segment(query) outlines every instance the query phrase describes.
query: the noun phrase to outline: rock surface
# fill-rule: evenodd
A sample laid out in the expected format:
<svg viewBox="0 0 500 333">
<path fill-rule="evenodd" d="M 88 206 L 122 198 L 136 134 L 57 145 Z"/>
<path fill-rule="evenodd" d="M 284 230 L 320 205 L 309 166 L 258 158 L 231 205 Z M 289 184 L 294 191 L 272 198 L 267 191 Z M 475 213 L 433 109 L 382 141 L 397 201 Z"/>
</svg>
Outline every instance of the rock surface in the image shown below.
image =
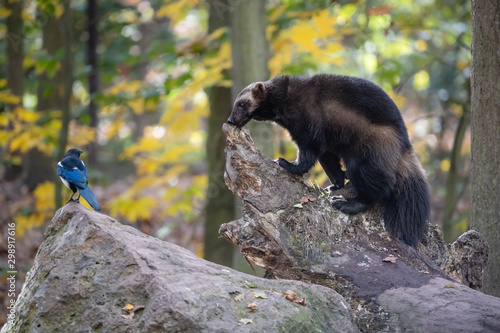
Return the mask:
<svg viewBox="0 0 500 333">
<path fill-rule="evenodd" d="M 2 332 L 244 332 L 359 332 L 353 323 L 351 311 L 345 300 L 331 289 L 298 281 L 268 280 L 244 274 L 199 258 L 187 250 L 146 235 L 107 216 L 87 209 L 77 203 L 70 203 L 58 211 L 49 226 L 15 308 L 16 320 L 3 326 Z M 306 306 L 289 301 L 281 294 L 290 289 L 301 298 L 305 298 Z M 126 318 L 123 308 L 128 304 L 145 307 L 136 311 L 132 318 Z M 252 320 L 246 325 L 245 320 Z"/>
<path fill-rule="evenodd" d="M 242 219 L 221 225 L 220 234 L 238 247 L 241 253 L 278 279 L 293 279 L 312 282 L 332 288 L 344 297 L 353 309 L 356 322 L 360 330 L 370 332 L 500 332 L 500 299 L 488 296 L 460 284 L 480 288 L 488 251 L 485 239 L 481 234 L 470 230 L 451 245 L 445 244 L 437 228 L 430 225 L 429 234 L 418 250 L 390 237 L 384 228 L 380 206 L 367 212 L 351 216 L 344 214 L 333 208 L 326 193 L 305 183 L 302 177 L 291 175 L 257 150 L 247 129 L 241 129 L 225 124 L 222 129 L 226 135 L 226 185 L 243 200 Z M 348 188 L 341 191 L 353 191 Z M 334 194 L 344 194 L 339 191 Z"/>
</svg>

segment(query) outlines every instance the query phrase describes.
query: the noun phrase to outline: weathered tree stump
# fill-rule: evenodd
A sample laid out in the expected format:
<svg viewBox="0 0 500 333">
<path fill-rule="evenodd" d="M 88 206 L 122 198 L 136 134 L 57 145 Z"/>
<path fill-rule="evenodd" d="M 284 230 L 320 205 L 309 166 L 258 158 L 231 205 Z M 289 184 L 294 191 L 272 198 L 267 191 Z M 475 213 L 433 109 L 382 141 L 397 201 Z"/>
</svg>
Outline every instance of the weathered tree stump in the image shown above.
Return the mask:
<svg viewBox="0 0 500 333">
<path fill-rule="evenodd" d="M 330 287 L 343 296 L 354 310 L 356 322 L 360 330 L 374 332 L 388 331 L 421 332 L 486 332 L 500 331 L 500 299 L 483 294 L 471 288 L 480 289 L 483 270 L 487 260 L 488 247 L 483 236 L 475 231 L 467 232 L 451 245 L 445 244 L 437 227 L 430 226 L 428 235 L 417 249 L 391 238 L 384 228 L 380 206 L 365 213 L 352 216 L 343 214 L 331 205 L 327 193 L 305 183 L 303 177 L 289 174 L 276 163 L 260 153 L 253 143 L 249 131 L 224 124 L 223 130 L 227 138 L 225 181 L 230 190 L 243 200 L 242 218 L 222 225 L 219 233 L 239 248 L 244 256 L 279 279 L 299 280 Z M 347 187 L 334 194 L 353 191 Z"/>
</svg>

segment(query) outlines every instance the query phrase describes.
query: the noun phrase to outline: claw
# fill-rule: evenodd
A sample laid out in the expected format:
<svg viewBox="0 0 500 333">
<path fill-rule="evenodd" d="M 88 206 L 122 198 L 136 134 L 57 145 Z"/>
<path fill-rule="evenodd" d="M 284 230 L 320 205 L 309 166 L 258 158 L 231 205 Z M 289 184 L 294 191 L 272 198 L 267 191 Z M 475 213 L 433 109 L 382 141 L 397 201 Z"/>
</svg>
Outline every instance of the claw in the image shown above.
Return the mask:
<svg viewBox="0 0 500 333">
<path fill-rule="evenodd" d="M 340 189 L 342 187 L 335 185 L 337 184 L 333 184 L 329 186 L 324 189 L 324 191 L 325 191 L 329 193 L 333 192 Z"/>
<path fill-rule="evenodd" d="M 333 206 L 339 209 L 347 203 L 347 201 L 343 196 L 339 195 L 334 195 L 336 196 L 332 196 L 330 200 Z"/>
</svg>

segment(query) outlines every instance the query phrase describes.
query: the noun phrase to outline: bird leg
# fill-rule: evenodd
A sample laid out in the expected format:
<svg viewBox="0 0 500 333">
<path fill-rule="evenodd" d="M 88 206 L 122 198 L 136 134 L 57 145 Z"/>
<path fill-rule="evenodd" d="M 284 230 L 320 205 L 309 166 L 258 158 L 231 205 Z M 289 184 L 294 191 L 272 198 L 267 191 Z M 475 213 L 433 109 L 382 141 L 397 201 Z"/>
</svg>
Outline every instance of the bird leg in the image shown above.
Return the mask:
<svg viewBox="0 0 500 333">
<path fill-rule="evenodd" d="M 76 199 L 73 200 L 78 203 L 79 203 L 79 199 L 81 195 L 80 192 L 78 196 Z"/>
<path fill-rule="evenodd" d="M 73 192 L 70 198 L 66 203 L 73 202 L 79 202 L 79 200 L 78 200 L 80 196 L 76 199 L 73 199 L 73 197 L 76 192 Z"/>
</svg>

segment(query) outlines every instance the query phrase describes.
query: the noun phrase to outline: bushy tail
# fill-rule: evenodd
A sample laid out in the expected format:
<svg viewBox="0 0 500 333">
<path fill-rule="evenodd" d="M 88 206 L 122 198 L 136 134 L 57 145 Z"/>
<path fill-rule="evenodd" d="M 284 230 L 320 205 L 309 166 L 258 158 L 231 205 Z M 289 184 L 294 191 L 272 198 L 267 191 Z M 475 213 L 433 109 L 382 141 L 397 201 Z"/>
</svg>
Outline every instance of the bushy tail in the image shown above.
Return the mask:
<svg viewBox="0 0 500 333">
<path fill-rule="evenodd" d="M 84 189 L 78 188 L 78 190 L 81 195 L 90 205 L 94 210 L 99 211 L 100 211 L 100 205 L 99 205 L 95 196 L 88 186 Z"/>
<path fill-rule="evenodd" d="M 430 195 L 429 186 L 424 176 L 417 173 L 411 175 L 397 183 L 394 191 L 386 202 L 384 218 L 386 228 L 393 237 L 399 237 L 407 244 L 412 246 L 417 244 L 426 234 L 430 215 Z"/>
</svg>

